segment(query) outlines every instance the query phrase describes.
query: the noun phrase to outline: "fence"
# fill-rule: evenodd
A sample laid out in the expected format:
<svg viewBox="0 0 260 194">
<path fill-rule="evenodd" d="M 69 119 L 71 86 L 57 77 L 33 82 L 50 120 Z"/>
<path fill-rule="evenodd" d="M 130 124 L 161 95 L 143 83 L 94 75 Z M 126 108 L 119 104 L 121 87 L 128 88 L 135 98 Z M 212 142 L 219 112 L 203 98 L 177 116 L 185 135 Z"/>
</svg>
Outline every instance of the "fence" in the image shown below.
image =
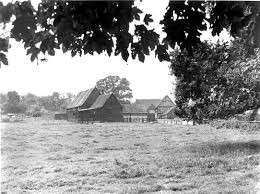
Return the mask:
<svg viewBox="0 0 260 194">
<path fill-rule="evenodd" d="M 181 119 L 158 119 L 158 121 L 157 119 L 158 123 L 165 124 L 172 124 L 173 126 L 173 124 L 188 125 L 193 125 L 193 121 L 185 121 Z"/>
</svg>

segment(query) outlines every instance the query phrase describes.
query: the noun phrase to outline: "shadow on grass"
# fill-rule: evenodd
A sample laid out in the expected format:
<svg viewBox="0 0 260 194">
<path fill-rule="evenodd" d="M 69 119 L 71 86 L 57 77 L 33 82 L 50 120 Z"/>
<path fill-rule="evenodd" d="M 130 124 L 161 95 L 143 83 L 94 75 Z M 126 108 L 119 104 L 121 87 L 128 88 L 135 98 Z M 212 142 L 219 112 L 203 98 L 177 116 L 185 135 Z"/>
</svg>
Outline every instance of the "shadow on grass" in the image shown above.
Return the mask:
<svg viewBox="0 0 260 194">
<path fill-rule="evenodd" d="M 201 144 L 197 146 L 192 146 L 187 149 L 193 153 L 203 155 L 228 155 L 232 154 L 241 155 L 249 155 L 256 154 L 260 152 L 260 141 L 250 141 L 248 142 L 225 142 L 215 143 L 205 144 Z"/>
</svg>

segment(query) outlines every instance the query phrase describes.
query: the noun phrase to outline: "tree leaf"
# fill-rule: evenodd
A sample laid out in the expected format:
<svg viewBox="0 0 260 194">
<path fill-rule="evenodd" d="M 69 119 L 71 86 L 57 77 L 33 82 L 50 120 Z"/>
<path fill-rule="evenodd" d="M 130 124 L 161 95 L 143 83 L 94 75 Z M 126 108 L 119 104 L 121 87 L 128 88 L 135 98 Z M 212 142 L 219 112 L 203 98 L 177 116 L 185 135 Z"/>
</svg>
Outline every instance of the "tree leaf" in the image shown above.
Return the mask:
<svg viewBox="0 0 260 194">
<path fill-rule="evenodd" d="M 5 54 L 4 53 L 0 53 L 0 63 L 1 61 L 4 65 L 8 65 L 8 61 Z"/>
<path fill-rule="evenodd" d="M 129 54 L 127 50 L 123 51 L 121 53 L 123 59 L 127 62 L 129 55 Z"/>
<path fill-rule="evenodd" d="M 146 25 L 149 25 L 149 22 L 153 22 L 153 19 L 150 17 L 153 15 L 149 14 L 146 14 L 144 18 L 144 20 L 143 20 Z"/>
<path fill-rule="evenodd" d="M 143 53 L 138 53 L 138 57 L 139 61 L 143 62 L 144 64 L 145 56 Z"/>
</svg>

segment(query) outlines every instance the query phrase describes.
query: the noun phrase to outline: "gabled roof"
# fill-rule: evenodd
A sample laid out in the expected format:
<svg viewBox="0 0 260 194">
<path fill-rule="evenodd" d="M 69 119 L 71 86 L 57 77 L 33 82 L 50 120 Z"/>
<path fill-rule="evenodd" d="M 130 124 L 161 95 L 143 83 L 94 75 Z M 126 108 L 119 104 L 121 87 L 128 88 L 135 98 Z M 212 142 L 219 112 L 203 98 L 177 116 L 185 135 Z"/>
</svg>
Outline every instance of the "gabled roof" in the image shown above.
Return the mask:
<svg viewBox="0 0 260 194">
<path fill-rule="evenodd" d="M 95 102 L 91 105 L 91 107 L 83 109 L 79 109 L 79 111 L 83 111 L 96 109 L 104 107 L 104 106 L 107 101 L 113 94 L 111 93 L 112 94 L 100 95 L 99 95 Z"/>
<path fill-rule="evenodd" d="M 155 106 L 154 107 L 158 105 L 157 104 L 162 100 L 158 99 L 136 99 L 136 102 L 132 104 L 127 104 L 123 105 L 123 113 L 146 113 L 148 112 L 148 108 L 151 108 L 152 106 L 151 105 Z"/>
<path fill-rule="evenodd" d="M 102 108 L 105 104 L 109 98 L 112 94 L 108 94 L 106 95 L 102 95 L 98 96 L 98 97 L 95 102 L 94 102 L 90 108 L 87 109 L 93 109 Z"/>
<path fill-rule="evenodd" d="M 89 89 L 85 91 L 79 92 L 75 98 L 73 100 L 67 107 L 68 108 L 75 108 L 83 105 L 86 100 L 87 100 L 89 96 L 95 88 L 96 87 Z"/>
<path fill-rule="evenodd" d="M 146 111 L 144 111 L 140 108 L 136 106 L 135 106 L 132 104 L 126 104 L 122 105 L 123 107 L 123 108 L 122 112 L 125 113 L 146 113 Z"/>
<path fill-rule="evenodd" d="M 136 102 L 132 105 L 136 107 L 137 107 L 145 112 L 147 112 L 147 109 L 152 105 L 154 105 L 156 107 L 161 101 L 161 99 L 136 99 Z"/>
<path fill-rule="evenodd" d="M 173 104 L 174 104 L 174 103 L 168 95 L 165 96 L 165 97 L 161 99 L 159 103 L 156 105 L 155 104 L 155 109 L 157 109 L 160 105 L 165 99 L 165 98 L 169 98 Z"/>
</svg>

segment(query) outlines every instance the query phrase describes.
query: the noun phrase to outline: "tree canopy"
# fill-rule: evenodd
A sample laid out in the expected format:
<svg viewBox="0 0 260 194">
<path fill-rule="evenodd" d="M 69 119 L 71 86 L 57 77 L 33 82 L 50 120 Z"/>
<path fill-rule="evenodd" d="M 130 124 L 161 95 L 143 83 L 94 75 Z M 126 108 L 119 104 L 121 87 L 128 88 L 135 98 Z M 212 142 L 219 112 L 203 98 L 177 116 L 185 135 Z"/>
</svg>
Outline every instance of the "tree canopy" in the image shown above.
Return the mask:
<svg viewBox="0 0 260 194">
<path fill-rule="evenodd" d="M 145 56 L 149 55 L 151 51 L 155 51 L 155 54 L 160 61 L 165 60 L 169 62 L 168 47 L 175 48 L 176 44 L 183 50 L 187 50 L 190 54 L 200 41 L 201 32 L 207 30 L 207 23 L 208 23 L 213 35 L 219 34 L 224 28 L 228 30 L 233 37 L 238 38 L 245 34 L 244 43 L 253 45 L 258 48 L 260 44 L 258 33 L 260 35 L 260 2 L 239 2 L 231 1 L 227 2 L 219 1 L 210 2 L 206 1 L 170 1 L 163 19 L 160 23 L 164 32 L 166 33 L 166 37 L 160 43 L 160 35 L 153 30 L 155 29 L 149 29 L 149 24 L 153 22 L 152 15 L 148 13 L 144 13 L 131 1 L 59 1 L 43 0 L 36 9 L 32 6 L 30 1 L 18 2 L 14 2 L 4 5 L 0 1 L 0 24 L 3 31 L 8 23 L 12 23 L 10 37 L 3 32 L 0 36 L 0 62 L 7 65 L 8 61 L 6 57 L 6 53 L 9 47 L 9 38 L 12 38 L 23 43 L 28 55 L 30 55 L 31 62 L 36 59 L 45 60 L 44 58 L 39 58 L 39 54 L 47 54 L 53 56 L 56 49 L 61 49 L 65 52 L 70 52 L 72 57 L 76 55 L 99 53 L 106 52 L 109 56 L 113 53 L 115 55 L 120 55 L 126 62 L 131 54 L 132 59 L 137 58 L 144 63 Z M 131 23 L 135 24 L 133 32 L 129 29 Z"/>
<path fill-rule="evenodd" d="M 251 109 L 258 109 L 260 106 L 260 57 L 259 59 L 260 49 L 255 50 L 255 55 L 251 55 L 251 57 L 247 57 L 246 54 L 249 49 L 239 42 L 235 41 L 229 46 L 225 44 L 216 44 L 214 45 L 207 42 L 201 43 L 197 49 L 193 51 L 193 56 L 191 56 L 186 52 L 175 51 L 172 55 L 171 68 L 172 73 L 177 79 L 175 94 L 176 98 L 176 103 L 179 109 L 183 111 L 179 112 L 180 117 L 187 117 L 194 120 L 200 120 L 204 118 L 208 119 L 219 118 L 227 118 L 236 114 L 239 114 Z"/>
<path fill-rule="evenodd" d="M 118 76 L 109 76 L 105 78 L 98 81 L 96 84 L 97 89 L 102 93 L 100 94 L 106 94 L 113 93 L 121 103 L 129 103 L 131 98 L 133 97 L 131 88 L 130 87 L 130 82 L 125 78 L 121 78 Z"/>
<path fill-rule="evenodd" d="M 6 94 L 0 94 L 0 104 L 4 106 L 0 107 L 2 108 L 4 113 L 24 113 L 29 115 L 40 114 L 43 110 L 52 112 L 55 111 L 65 111 L 67 106 L 71 101 L 74 96 L 70 93 L 65 94 L 61 94 L 57 92 L 53 92 L 53 94 L 48 96 L 37 96 L 33 94 L 29 93 L 25 95 L 19 95 L 18 92 L 14 91 L 10 91 Z"/>
</svg>

